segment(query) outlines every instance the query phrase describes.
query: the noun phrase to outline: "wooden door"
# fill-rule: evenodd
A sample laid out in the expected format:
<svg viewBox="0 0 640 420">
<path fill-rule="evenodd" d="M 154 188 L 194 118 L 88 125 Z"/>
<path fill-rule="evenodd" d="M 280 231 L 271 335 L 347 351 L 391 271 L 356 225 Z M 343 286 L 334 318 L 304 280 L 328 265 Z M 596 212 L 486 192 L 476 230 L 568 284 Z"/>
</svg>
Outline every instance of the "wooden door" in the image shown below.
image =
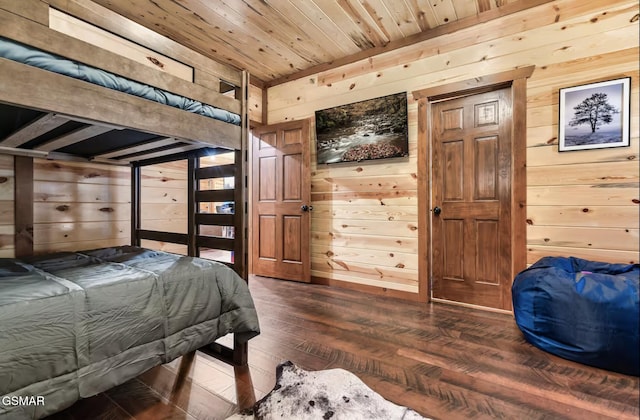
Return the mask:
<svg viewBox="0 0 640 420">
<path fill-rule="evenodd" d="M 512 181 L 512 104 L 510 87 L 432 104 L 432 127 L 432 265 L 433 275 L 432 296 L 436 298 L 507 310 L 511 308 L 510 298 L 512 253 L 511 197 Z"/>
<path fill-rule="evenodd" d="M 310 145 L 309 120 L 304 120 L 253 129 L 252 138 L 252 234 L 251 252 L 252 258 L 252 273 L 258 275 L 305 282 L 310 282 Z"/>
</svg>

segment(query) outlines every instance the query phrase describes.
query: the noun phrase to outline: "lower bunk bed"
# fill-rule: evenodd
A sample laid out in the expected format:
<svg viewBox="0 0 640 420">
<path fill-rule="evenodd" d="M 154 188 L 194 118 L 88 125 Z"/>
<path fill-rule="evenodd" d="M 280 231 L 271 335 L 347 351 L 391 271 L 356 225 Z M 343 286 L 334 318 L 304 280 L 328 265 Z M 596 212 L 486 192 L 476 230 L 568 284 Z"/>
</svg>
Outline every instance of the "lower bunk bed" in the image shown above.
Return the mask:
<svg viewBox="0 0 640 420">
<path fill-rule="evenodd" d="M 233 332 L 235 343 L 246 347 L 246 342 L 259 333 L 258 317 L 246 282 L 226 265 L 212 261 L 130 246 L 122 246 L 79 252 L 68 252 L 25 258 L 0 260 L 0 325 L 4 326 L 0 338 L 0 400 L 10 403 L 0 405 L 0 418 L 21 419 L 41 418 L 70 406 L 80 398 L 90 397 L 133 378 L 153 367 L 199 349 L 209 354 L 216 352 L 218 338 Z M 10 404 L 20 398 L 33 397 L 29 404 Z"/>
</svg>

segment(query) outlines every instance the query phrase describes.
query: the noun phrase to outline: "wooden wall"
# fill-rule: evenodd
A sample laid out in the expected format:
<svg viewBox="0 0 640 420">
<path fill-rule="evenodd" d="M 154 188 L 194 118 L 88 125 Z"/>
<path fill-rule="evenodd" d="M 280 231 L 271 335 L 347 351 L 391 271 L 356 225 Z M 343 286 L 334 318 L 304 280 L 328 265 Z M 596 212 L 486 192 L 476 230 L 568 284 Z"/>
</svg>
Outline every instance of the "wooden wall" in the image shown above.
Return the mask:
<svg viewBox="0 0 640 420">
<path fill-rule="evenodd" d="M 561 256 L 570 255 L 596 260 L 626 263 L 639 262 L 639 170 L 638 111 L 639 97 L 637 21 L 634 47 L 590 57 L 589 60 L 579 59 L 549 65 L 536 71 L 528 83 L 527 214 L 527 227 L 528 263 L 532 264 L 543 256 Z M 557 153 L 558 88 L 581 84 L 587 81 L 614 78 L 621 76 L 632 76 L 631 147 Z"/>
<path fill-rule="evenodd" d="M 529 264 L 546 255 L 568 255 L 617 262 L 638 262 L 638 146 L 638 60 L 639 56 L 638 5 L 637 0 L 559 0 L 467 29 L 309 77 L 270 88 L 268 92 L 268 123 L 313 117 L 315 110 L 404 91 L 408 92 L 531 65 L 537 66 L 527 88 L 527 243 Z M 409 160 L 326 166 L 312 165 L 312 275 L 323 279 L 417 293 L 419 281 L 426 281 L 427 274 L 417 272 L 417 213 L 429 210 L 417 207 L 417 104 L 409 97 L 409 122 L 410 156 Z M 631 147 L 561 153 L 557 152 L 558 88 L 624 76 L 632 76 Z"/>
<path fill-rule="evenodd" d="M 13 156 L 0 154 L 0 258 L 9 258 L 14 257 L 14 165 L 14 160 Z"/>
<path fill-rule="evenodd" d="M 262 88 L 254 85 L 249 85 L 248 111 L 248 115 L 251 122 L 262 123 L 263 117 L 263 92 Z"/>
<path fill-rule="evenodd" d="M 88 249 L 109 246 L 130 244 L 130 168 L 88 163 L 70 162 L 34 159 L 34 252 L 38 254 L 49 252 Z"/>
<path fill-rule="evenodd" d="M 188 222 L 187 203 L 187 160 L 146 166 L 141 168 L 141 229 L 178 233 L 187 233 Z M 142 246 L 169 252 L 173 252 L 186 255 L 188 253 L 187 246 L 169 243 L 143 240 L 141 244 Z"/>
<path fill-rule="evenodd" d="M 100 164 L 34 159 L 34 252 L 39 254 L 60 251 L 67 251 L 130 244 L 131 188 L 131 168 Z M 142 229 L 187 233 L 187 182 L 186 161 L 169 163 L 147 166 L 142 168 Z M 14 156 L 0 154 L 0 257 L 14 257 Z M 143 240 L 143 246 L 187 255 L 187 248 L 183 245 Z"/>
<path fill-rule="evenodd" d="M 38 254 L 61 251 L 69 251 L 130 244 L 131 188 L 131 168 L 100 164 L 34 159 L 34 252 Z M 187 161 L 180 161 L 142 167 L 142 229 L 181 233 L 187 233 Z M 14 258 L 14 156 L 0 154 L 0 258 Z M 187 255 L 187 246 L 143 239 L 141 246 Z M 218 164 L 227 163 L 227 155 L 221 155 Z"/>
<path fill-rule="evenodd" d="M 34 159 L 34 252 L 40 254 L 49 252 L 78 250 L 130 244 L 131 186 L 131 168 L 100 164 Z M 144 229 L 186 233 L 187 222 L 186 187 L 186 165 L 178 162 L 144 167 L 142 177 L 142 225 Z M 14 183 L 13 156 L 0 154 L 0 257 L 14 257 Z M 143 246 L 179 253 L 186 254 L 186 246 L 144 240 Z"/>
</svg>

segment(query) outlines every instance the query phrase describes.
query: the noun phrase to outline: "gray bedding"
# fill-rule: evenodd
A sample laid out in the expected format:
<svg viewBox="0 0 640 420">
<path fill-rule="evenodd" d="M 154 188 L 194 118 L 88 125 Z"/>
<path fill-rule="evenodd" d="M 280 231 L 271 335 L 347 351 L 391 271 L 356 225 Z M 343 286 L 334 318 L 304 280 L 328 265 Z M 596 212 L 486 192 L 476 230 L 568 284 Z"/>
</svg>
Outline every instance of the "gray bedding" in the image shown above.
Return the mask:
<svg viewBox="0 0 640 420">
<path fill-rule="evenodd" d="M 0 259 L 0 418 L 25 419 L 39 418 L 69 406 L 78 399 L 94 395 L 126 381 L 159 364 L 166 363 L 184 354 L 206 345 L 231 332 L 241 341 L 246 341 L 259 333 L 257 315 L 246 283 L 225 265 L 211 261 L 133 247 L 114 247 L 76 253 L 63 253 L 24 260 Z M 7 403 L 9 396 L 43 396 L 44 404 L 16 406 Z"/>
</svg>

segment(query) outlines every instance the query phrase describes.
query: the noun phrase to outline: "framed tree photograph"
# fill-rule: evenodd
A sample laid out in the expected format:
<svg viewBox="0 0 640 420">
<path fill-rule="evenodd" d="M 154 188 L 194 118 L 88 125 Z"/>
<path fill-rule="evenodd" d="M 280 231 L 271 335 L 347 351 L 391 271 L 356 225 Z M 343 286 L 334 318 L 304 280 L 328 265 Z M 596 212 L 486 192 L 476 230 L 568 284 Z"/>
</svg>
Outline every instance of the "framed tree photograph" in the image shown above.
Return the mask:
<svg viewBox="0 0 640 420">
<path fill-rule="evenodd" d="M 559 151 L 567 151 L 630 146 L 630 85 L 631 77 L 617 79 L 565 88 L 561 88 L 559 92 Z"/>
</svg>

